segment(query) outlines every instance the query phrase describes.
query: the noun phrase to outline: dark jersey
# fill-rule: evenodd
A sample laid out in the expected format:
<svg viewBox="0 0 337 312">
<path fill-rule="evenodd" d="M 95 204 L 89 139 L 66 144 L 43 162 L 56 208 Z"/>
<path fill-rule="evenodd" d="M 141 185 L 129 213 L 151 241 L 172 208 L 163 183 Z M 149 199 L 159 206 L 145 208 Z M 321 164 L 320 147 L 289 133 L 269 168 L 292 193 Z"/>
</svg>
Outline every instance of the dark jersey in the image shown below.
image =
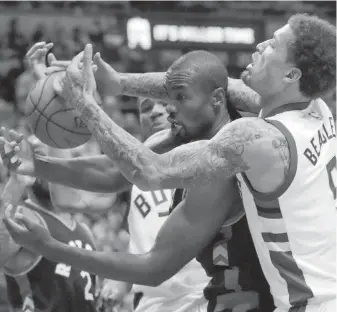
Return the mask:
<svg viewBox="0 0 337 312">
<path fill-rule="evenodd" d="M 196 258 L 205 270 L 207 274 L 211 279 L 209 283 L 204 290 L 204 295 L 208 302 L 207 312 L 223 312 L 232 311 L 233 307 L 238 307 L 242 302 L 251 303 L 237 310 L 246 312 L 250 311 L 268 312 L 274 310 L 273 300 L 270 291 L 269 286 L 263 274 L 250 233 L 246 218 L 243 212 L 235 218 L 225 224 L 212 240 L 200 253 Z M 174 194 L 171 210 L 175 208 L 183 198 L 185 193 L 182 189 L 177 189 Z"/>
<path fill-rule="evenodd" d="M 95 277 L 87 272 L 81 271 L 67 265 L 60 263 L 55 263 L 43 258 L 27 274 L 20 276 L 12 276 L 6 275 L 7 289 L 8 299 L 11 306 L 17 309 L 23 309 L 23 311 L 56 312 L 96 312 L 94 299 L 95 289 Z M 72 229 L 66 225 L 56 216 L 52 213 L 43 209 L 32 202 L 26 201 L 23 206 L 33 210 L 41 216 L 47 225 L 50 232 L 54 238 L 62 242 L 78 248 L 84 248 L 90 250 L 94 250 L 94 243 L 90 231 L 86 226 L 74 222 Z"/>
</svg>

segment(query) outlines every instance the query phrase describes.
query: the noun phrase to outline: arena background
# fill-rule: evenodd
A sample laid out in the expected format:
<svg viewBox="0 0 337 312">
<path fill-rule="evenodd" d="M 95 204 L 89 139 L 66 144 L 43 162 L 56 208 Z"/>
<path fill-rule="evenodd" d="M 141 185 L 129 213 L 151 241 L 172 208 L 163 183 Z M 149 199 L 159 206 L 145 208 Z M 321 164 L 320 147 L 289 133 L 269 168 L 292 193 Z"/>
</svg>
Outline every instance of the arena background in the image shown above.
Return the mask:
<svg viewBox="0 0 337 312">
<path fill-rule="evenodd" d="M 83 49 L 85 43 L 92 42 L 96 51 L 100 51 L 104 59 L 110 63 L 117 71 L 128 72 L 141 72 L 166 70 L 170 64 L 182 54 L 194 49 L 205 49 L 217 55 L 228 67 L 229 74 L 233 77 L 239 77 L 241 72 L 251 60 L 251 55 L 257 43 L 271 36 L 274 31 L 285 23 L 288 17 L 296 12 L 314 14 L 326 19 L 336 26 L 336 1 L 209 1 L 161 1 L 87 2 L 73 1 L 65 2 L 5 1 L 0 4 L 0 124 L 13 128 L 18 128 L 22 118 L 17 111 L 16 94 L 30 87 L 30 73 L 25 71 L 24 56 L 27 50 L 35 41 L 54 41 L 53 52 L 58 59 L 69 59 Z M 74 217 L 87 223 L 92 229 L 101 249 L 110 250 L 119 250 L 118 232 L 119 228 L 114 221 L 114 215 L 108 211 L 102 215 L 94 217 L 79 213 Z M 104 106 L 111 112 L 118 123 L 131 133 L 141 139 L 137 117 L 136 98 L 123 96 L 104 98 Z M 7 311 L 6 303 L 6 292 L 2 277 L 0 277 L 0 312 Z M 325 99 L 336 117 L 336 93 Z M 127 205 L 128 193 L 117 195 L 116 205 Z M 1 191 L 9 175 L 4 169 L 0 169 Z"/>
</svg>

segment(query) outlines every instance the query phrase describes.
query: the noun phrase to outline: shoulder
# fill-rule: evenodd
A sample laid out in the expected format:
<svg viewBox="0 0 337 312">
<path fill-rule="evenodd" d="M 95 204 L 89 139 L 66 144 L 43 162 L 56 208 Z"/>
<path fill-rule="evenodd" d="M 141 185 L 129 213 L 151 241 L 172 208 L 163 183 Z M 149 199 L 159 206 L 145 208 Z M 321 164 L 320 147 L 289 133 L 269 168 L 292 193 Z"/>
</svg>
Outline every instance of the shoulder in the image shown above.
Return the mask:
<svg viewBox="0 0 337 312">
<path fill-rule="evenodd" d="M 287 140 L 281 131 L 273 125 L 265 120 L 257 117 L 248 117 L 236 120 L 223 127 L 217 135 L 210 141 L 218 150 L 217 152 L 222 154 L 225 158 L 231 157 L 233 161 L 240 161 L 239 165 L 242 171 L 261 169 L 265 169 L 268 164 L 272 165 L 276 162 L 280 162 L 288 167 L 287 160 L 289 157 L 289 148 Z"/>
</svg>

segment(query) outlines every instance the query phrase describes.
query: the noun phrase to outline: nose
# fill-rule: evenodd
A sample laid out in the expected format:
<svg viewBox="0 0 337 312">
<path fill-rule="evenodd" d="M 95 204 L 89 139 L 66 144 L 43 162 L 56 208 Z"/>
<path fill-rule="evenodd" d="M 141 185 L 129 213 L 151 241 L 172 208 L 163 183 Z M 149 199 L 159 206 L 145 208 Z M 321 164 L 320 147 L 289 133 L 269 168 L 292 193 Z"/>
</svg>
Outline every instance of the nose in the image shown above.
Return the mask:
<svg viewBox="0 0 337 312">
<path fill-rule="evenodd" d="M 269 40 L 268 40 L 266 41 L 265 41 L 261 43 L 259 43 L 256 47 L 257 52 L 261 53 L 260 54 L 264 51 L 268 44 Z"/>
<path fill-rule="evenodd" d="M 164 113 L 159 111 L 153 110 L 150 115 L 150 117 L 152 121 L 159 117 L 161 117 L 163 114 Z"/>
<path fill-rule="evenodd" d="M 171 102 L 167 104 L 166 109 L 167 113 L 169 114 L 176 113 L 177 111 L 177 110 L 175 106 L 172 102 Z"/>
</svg>

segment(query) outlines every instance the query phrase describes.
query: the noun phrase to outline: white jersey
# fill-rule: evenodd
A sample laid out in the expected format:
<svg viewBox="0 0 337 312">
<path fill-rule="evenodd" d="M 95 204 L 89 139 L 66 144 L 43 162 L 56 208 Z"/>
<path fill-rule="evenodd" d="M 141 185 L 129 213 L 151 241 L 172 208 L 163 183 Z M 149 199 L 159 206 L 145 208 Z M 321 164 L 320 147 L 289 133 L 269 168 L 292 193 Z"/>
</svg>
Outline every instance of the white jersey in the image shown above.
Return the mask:
<svg viewBox="0 0 337 312">
<path fill-rule="evenodd" d="M 206 274 L 204 270 L 198 262 L 194 259 L 183 268 L 174 276 L 157 287 L 152 287 L 140 285 L 134 285 L 135 292 L 143 292 L 144 296 L 140 301 L 136 311 L 153 312 L 155 311 L 168 312 L 206 311 L 207 304 L 203 295 L 203 291 L 210 279 Z M 172 190 L 161 190 L 145 192 L 134 186 L 131 193 L 130 211 L 129 209 L 128 221 L 130 236 L 130 252 L 136 254 L 142 254 L 147 252 L 151 249 L 155 242 L 156 237 L 159 231 L 169 214 L 169 210 L 172 202 Z"/>
<path fill-rule="evenodd" d="M 321 100 L 314 100 L 305 110 L 287 111 L 266 119 L 270 123 L 274 125 L 286 136 L 290 149 L 290 168 L 285 182 L 277 191 L 267 194 L 262 194 L 253 190 L 250 183 L 244 174 L 238 174 L 238 183 L 240 187 L 248 221 L 256 249 L 265 275 L 268 281 L 278 311 L 306 311 L 305 306 L 310 311 L 337 311 L 318 307 L 326 305 L 334 306 L 333 301 L 336 297 L 336 142 L 336 134 L 333 117 L 325 103 Z M 298 309 L 288 309 L 296 305 Z"/>
</svg>

